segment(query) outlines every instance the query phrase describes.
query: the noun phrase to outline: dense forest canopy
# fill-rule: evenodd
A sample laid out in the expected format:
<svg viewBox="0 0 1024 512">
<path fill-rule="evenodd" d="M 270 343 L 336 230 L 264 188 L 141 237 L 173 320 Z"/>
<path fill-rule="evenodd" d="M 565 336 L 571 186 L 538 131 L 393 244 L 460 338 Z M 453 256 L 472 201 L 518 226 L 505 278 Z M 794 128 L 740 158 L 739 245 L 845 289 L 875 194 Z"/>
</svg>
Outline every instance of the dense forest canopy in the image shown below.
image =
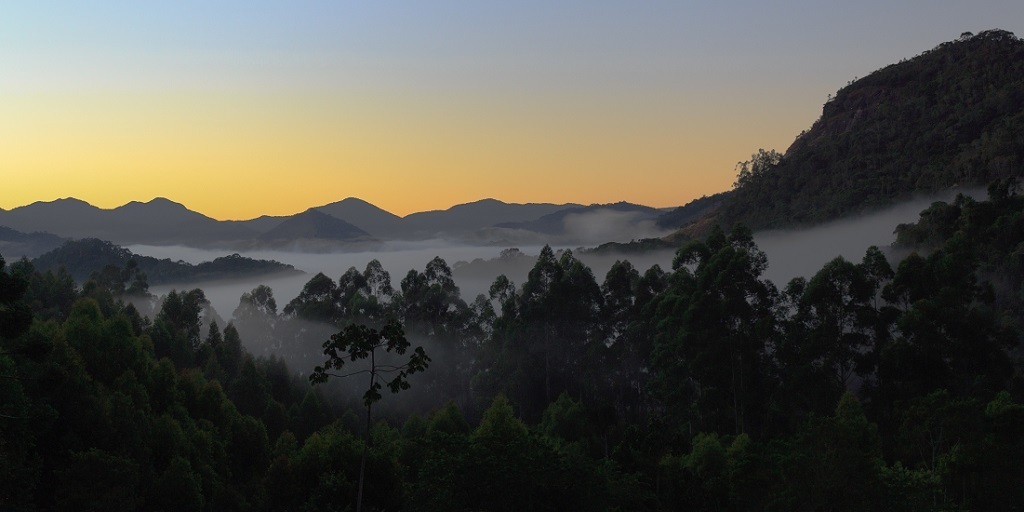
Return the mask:
<svg viewBox="0 0 1024 512">
<path fill-rule="evenodd" d="M 742 224 L 680 248 L 671 269 L 653 268 L 642 274 L 624 260 L 599 279 L 569 251 L 543 250 L 524 284 L 500 276 L 485 296 L 463 300 L 445 261 L 437 257 L 392 288 L 389 272 L 375 262 L 334 279 L 319 273 L 282 308 L 266 285 L 245 293 L 227 326 L 204 318 L 205 295 L 199 289 L 170 292 L 156 311 L 141 312 L 127 299 L 148 293 L 125 271 L 112 281 L 97 273 L 80 289 L 67 274 L 40 271 L 26 260 L 3 266 L 0 275 L 0 391 L 4 398 L 0 415 L 0 501 L 6 509 L 334 510 L 355 503 L 361 453 L 367 448 L 365 503 L 369 509 L 443 510 L 768 509 L 776 510 L 1005 508 L 1024 501 L 1019 481 L 1024 468 L 1024 366 L 1020 360 L 1024 306 L 1023 200 L 1013 180 L 993 183 L 987 201 L 963 197 L 927 208 L 917 223 L 899 227 L 898 247 L 910 254 L 892 263 L 884 251 L 871 247 L 860 262 L 836 258 L 809 277 L 779 286 L 761 277 L 769 262 Z M 429 354 L 430 365 L 407 379 L 410 389 L 392 397 L 385 387 L 368 440 L 363 440 L 365 385 L 337 379 L 312 387 L 305 376 L 326 360 L 320 345 L 351 326 L 403 330 L 410 343 Z"/>
</svg>

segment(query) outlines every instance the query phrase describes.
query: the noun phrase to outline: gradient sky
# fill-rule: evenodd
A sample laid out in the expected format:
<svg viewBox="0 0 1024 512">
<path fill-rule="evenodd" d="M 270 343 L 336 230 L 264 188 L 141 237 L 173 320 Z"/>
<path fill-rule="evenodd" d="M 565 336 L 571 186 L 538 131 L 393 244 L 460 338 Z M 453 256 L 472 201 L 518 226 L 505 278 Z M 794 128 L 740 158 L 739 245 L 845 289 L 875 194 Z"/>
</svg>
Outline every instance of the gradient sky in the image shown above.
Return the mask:
<svg viewBox="0 0 1024 512">
<path fill-rule="evenodd" d="M 819 116 L 826 98 L 851 80 L 970 32 L 999 28 L 1024 35 L 1023 1 L 682 1 L 318 1 L 173 2 L 131 1 L 0 3 L 0 209 L 72 196 L 104 208 L 164 196 L 217 219 L 247 219 L 263 214 L 286 215 L 355 195 L 399 215 L 492 197 L 509 202 L 607 203 L 622 200 L 661 207 L 681 205 L 696 197 L 729 189 L 737 164 L 761 148 L 783 150 Z"/>
</svg>

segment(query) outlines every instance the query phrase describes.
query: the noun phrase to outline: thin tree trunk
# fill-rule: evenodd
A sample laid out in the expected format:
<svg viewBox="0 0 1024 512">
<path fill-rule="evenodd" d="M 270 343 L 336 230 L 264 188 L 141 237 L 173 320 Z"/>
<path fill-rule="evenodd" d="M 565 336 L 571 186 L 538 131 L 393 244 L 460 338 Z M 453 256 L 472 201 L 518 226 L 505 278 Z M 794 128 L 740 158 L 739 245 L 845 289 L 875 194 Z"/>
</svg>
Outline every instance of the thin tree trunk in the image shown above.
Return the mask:
<svg viewBox="0 0 1024 512">
<path fill-rule="evenodd" d="M 371 414 L 372 404 L 367 404 L 366 426 L 364 444 L 364 448 L 361 459 L 357 497 L 356 512 L 362 512 L 362 507 L 363 493 L 364 487 L 366 460 L 367 462 L 369 448 L 372 441 L 370 429 L 371 429 Z M 375 378 L 375 373 L 371 370 L 370 389 L 372 389 Z M 371 352 L 371 361 L 373 361 L 373 356 Z"/>
<path fill-rule="evenodd" d="M 545 377 L 545 399 L 548 404 L 552 403 L 551 402 L 550 389 L 550 349 L 549 342 L 546 342 L 545 347 L 545 371 L 544 369 Z"/>
<path fill-rule="evenodd" d="M 369 429 L 367 429 L 366 438 L 364 442 L 364 448 L 361 459 L 357 497 L 357 501 L 356 512 L 362 512 L 362 504 L 364 484 L 366 462 L 368 455 L 369 444 L 370 440 Z M 367 425 L 369 428 L 369 407 L 368 410 L 368 420 Z"/>
</svg>

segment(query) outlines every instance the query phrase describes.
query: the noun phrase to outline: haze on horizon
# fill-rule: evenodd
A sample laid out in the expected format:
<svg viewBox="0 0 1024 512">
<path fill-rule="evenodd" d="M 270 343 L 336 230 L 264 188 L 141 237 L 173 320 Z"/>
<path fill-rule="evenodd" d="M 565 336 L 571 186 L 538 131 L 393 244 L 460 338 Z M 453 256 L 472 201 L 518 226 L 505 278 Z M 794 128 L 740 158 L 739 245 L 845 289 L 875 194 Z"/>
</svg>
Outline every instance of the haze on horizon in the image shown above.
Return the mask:
<svg viewBox="0 0 1024 512">
<path fill-rule="evenodd" d="M 43 1 L 0 7 L 0 171 L 0 209 L 71 196 L 106 209 L 163 196 L 216 219 L 247 219 L 263 215 L 287 215 L 352 196 L 401 216 L 491 197 L 508 202 L 590 203 L 633 202 L 662 208 L 731 188 L 736 164 L 760 148 L 783 150 L 820 115 L 822 102 L 849 81 L 958 37 L 961 32 L 998 28 L 1024 34 L 1024 4 L 1018 1 L 954 2 L 862 2 L 839 5 L 792 1 L 770 5 L 748 1 L 718 5 L 677 2 L 641 4 L 604 1 L 580 3 L 521 2 L 513 4 L 308 2 L 301 6 L 271 2 L 113 2 L 100 5 Z"/>
<path fill-rule="evenodd" d="M 150 289 L 159 297 L 172 290 L 201 288 L 216 310 L 226 320 L 230 318 L 242 294 L 262 283 L 271 287 L 280 307 L 298 295 L 303 286 L 319 271 L 336 281 L 350 266 L 361 272 L 370 260 L 377 259 L 391 275 L 393 288 L 399 289 L 403 278 L 411 268 L 421 272 L 433 256 L 442 257 L 451 268 L 463 300 L 470 302 L 479 294 L 486 294 L 497 276 L 503 274 L 519 286 L 525 282 L 543 243 L 517 246 L 524 258 L 507 260 L 500 258 L 501 246 L 473 245 L 440 240 L 421 241 L 391 241 L 374 250 L 314 253 L 276 250 L 243 251 L 244 255 L 257 259 L 276 260 L 293 266 L 305 273 L 282 275 L 274 274 L 216 281 L 158 284 Z M 895 239 L 894 229 L 898 224 L 916 222 L 921 211 L 936 201 L 951 201 L 957 192 L 982 200 L 987 193 L 980 189 L 957 189 L 931 195 L 922 195 L 864 215 L 856 215 L 822 224 L 811 228 L 763 231 L 754 234 L 755 244 L 768 255 L 769 265 L 763 277 L 771 280 L 781 289 L 794 277 L 810 278 L 829 261 L 840 256 L 854 262 L 860 261 L 869 246 L 877 246 L 890 253 L 894 266 L 903 255 L 891 252 L 889 246 Z M 626 259 L 642 273 L 656 263 L 664 270 L 671 270 L 675 249 L 654 250 L 643 253 L 592 253 L 577 247 L 556 243 L 551 245 L 557 251 L 569 249 L 591 269 L 598 283 L 603 282 L 613 262 Z M 134 254 L 197 264 L 222 256 L 224 251 L 178 246 L 128 245 Z"/>
</svg>

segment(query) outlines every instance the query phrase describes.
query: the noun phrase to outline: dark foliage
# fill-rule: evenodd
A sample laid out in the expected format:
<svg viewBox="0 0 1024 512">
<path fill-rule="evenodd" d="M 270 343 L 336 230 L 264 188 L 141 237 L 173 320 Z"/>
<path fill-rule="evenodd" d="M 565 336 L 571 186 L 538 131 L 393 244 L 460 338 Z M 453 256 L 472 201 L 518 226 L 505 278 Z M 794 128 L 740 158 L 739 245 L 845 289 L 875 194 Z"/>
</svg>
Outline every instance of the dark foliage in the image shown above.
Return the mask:
<svg viewBox="0 0 1024 512">
<path fill-rule="evenodd" d="M 850 82 L 824 105 L 822 115 L 809 130 L 801 133 L 781 158 L 765 158 L 765 151 L 741 165 L 741 177 L 718 213 L 721 224 L 743 222 L 755 229 L 816 223 L 882 207 L 921 192 L 932 192 L 953 187 L 983 186 L 996 179 L 1024 175 L 1024 55 L 1024 42 L 1008 31 L 991 30 L 943 44 L 916 57 L 879 70 L 867 76 Z"/>
<path fill-rule="evenodd" d="M 137 255 L 126 249 L 105 241 L 93 238 L 66 242 L 59 248 L 42 255 L 33 260 L 33 264 L 42 271 L 56 271 L 63 266 L 76 281 L 83 282 L 94 272 L 101 272 L 107 265 L 122 269 L 130 260 L 135 260 L 140 270 L 145 273 L 150 284 L 178 283 L 252 276 L 282 272 L 298 272 L 292 266 L 269 260 L 256 260 L 236 254 L 217 258 L 212 261 L 195 264 Z"/>
</svg>

